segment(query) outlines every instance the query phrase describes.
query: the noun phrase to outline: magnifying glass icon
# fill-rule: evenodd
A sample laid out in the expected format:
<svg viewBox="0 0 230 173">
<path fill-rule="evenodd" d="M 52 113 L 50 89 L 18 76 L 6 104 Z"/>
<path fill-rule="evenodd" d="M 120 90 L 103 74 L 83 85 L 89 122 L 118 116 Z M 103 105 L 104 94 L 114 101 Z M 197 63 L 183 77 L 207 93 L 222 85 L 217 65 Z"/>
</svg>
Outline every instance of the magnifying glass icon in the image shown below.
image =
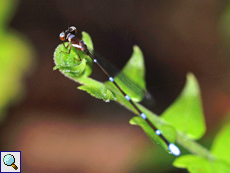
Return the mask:
<svg viewBox="0 0 230 173">
<path fill-rule="evenodd" d="M 3 160 L 4 164 L 8 166 L 12 166 L 16 171 L 18 168 L 15 164 L 15 159 L 13 155 L 9 154 L 8 154 L 4 156 Z"/>
</svg>

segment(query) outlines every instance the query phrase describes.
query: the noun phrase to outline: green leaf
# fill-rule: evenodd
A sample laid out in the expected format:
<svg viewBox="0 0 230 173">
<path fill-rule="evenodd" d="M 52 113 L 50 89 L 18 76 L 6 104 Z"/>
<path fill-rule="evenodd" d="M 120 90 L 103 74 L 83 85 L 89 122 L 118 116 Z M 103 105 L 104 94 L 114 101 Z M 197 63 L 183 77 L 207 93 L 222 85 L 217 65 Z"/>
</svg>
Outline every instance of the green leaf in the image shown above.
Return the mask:
<svg viewBox="0 0 230 173">
<path fill-rule="evenodd" d="M 85 91 L 94 97 L 99 99 L 103 99 L 105 102 L 109 102 L 111 100 L 116 100 L 116 99 L 113 93 L 105 87 L 103 86 L 105 85 L 97 86 L 99 85 L 95 86 L 90 86 L 84 85 L 77 88 L 84 91 Z"/>
<path fill-rule="evenodd" d="M 14 15 L 17 7 L 17 1 L 11 0 L 2 0 L 0 3 L 0 45 L 1 49 L 0 54 L 0 109 L 0 122 L 4 118 L 3 114 L 4 115 L 10 103 L 18 101 L 18 100 L 24 93 L 25 86 L 23 81 L 25 77 L 24 75 L 33 69 L 28 67 L 33 67 L 31 65 L 35 52 L 31 44 L 26 37 L 21 35 L 18 31 L 15 31 L 7 26 L 10 20 Z"/>
<path fill-rule="evenodd" d="M 208 160 L 204 158 L 194 155 L 185 155 L 178 158 L 177 157 L 173 163 L 174 166 L 180 168 L 187 168 L 189 172 L 194 173 L 213 173 L 212 170 L 211 166 Z"/>
<path fill-rule="evenodd" d="M 86 59 L 83 59 L 80 63 L 80 64 L 72 66 L 61 66 L 59 65 L 54 67 L 54 70 L 58 69 L 69 76 L 81 76 L 85 70 L 86 68 Z"/>
<path fill-rule="evenodd" d="M 91 38 L 89 34 L 83 31 L 82 34 L 82 40 L 84 40 L 84 41 L 87 45 L 89 47 L 92 49 L 94 48 L 93 45 L 92 39 Z"/>
<path fill-rule="evenodd" d="M 181 94 L 180 95 L 172 105 L 163 113 L 161 117 L 167 122 L 172 125 L 179 131 L 185 134 L 188 138 L 193 139 L 199 139 L 202 137 L 206 130 L 205 122 L 203 112 L 201 100 L 200 91 L 198 83 L 195 77 L 191 72 L 187 76 L 187 81 L 185 86 Z"/>
<path fill-rule="evenodd" d="M 83 52 L 80 51 L 80 56 L 81 56 L 87 60 L 86 72 L 86 76 L 90 76 L 90 75 L 92 72 L 93 63 L 91 58 L 83 53 Z M 84 41 L 87 45 L 89 47 L 93 50 L 94 46 L 93 48 L 93 43 L 91 38 L 89 34 L 85 32 L 82 32 L 82 40 L 84 40 Z"/>
<path fill-rule="evenodd" d="M 222 128 L 216 136 L 212 146 L 211 151 L 215 156 L 221 160 L 226 161 L 230 166 L 230 122 L 227 122 Z"/>
<path fill-rule="evenodd" d="M 213 172 L 220 173 L 229 173 L 230 171 L 230 165 L 227 163 L 223 161 L 217 160 L 213 160 L 215 161 L 210 161 L 210 164 L 212 168 Z"/>
<path fill-rule="evenodd" d="M 122 81 L 118 80 L 120 79 L 115 78 L 116 82 L 120 84 L 121 88 L 133 99 L 131 100 L 138 102 L 142 100 L 144 96 L 146 90 L 145 75 L 145 67 L 143 54 L 139 47 L 138 46 L 134 46 L 133 49 L 133 53 L 131 57 L 124 67 L 121 71 L 121 73 L 117 75 L 124 75 L 135 84 L 129 86 L 129 88 L 127 85 L 123 85 Z M 140 88 L 143 90 L 138 90 Z M 139 87 L 138 88 L 138 89 L 135 88 Z"/>
<path fill-rule="evenodd" d="M 226 173 L 230 172 L 230 168 L 229 165 L 221 161 L 210 158 L 209 159 L 207 158 L 194 155 L 185 155 L 178 158 L 177 157 L 173 163 L 174 166 L 180 168 L 184 168 L 188 169 L 189 172 L 194 173 Z"/>
<path fill-rule="evenodd" d="M 140 48 L 136 45 L 133 48 L 133 52 L 129 60 L 123 68 L 122 71 L 122 73 L 126 74 L 128 78 L 132 80 L 133 82 L 137 83 L 140 87 L 144 89 L 146 88 L 145 79 L 145 67 L 143 54 Z"/>
<path fill-rule="evenodd" d="M 86 64 L 87 60 L 85 57 L 87 56 L 83 54 L 79 51 L 80 56 L 82 60 L 80 62 L 75 48 L 73 46 L 71 49 L 70 54 L 65 53 L 69 50 L 65 48 L 63 44 L 60 44 L 56 49 L 54 54 L 54 58 L 56 66 L 53 68 L 54 70 L 59 69 L 60 71 L 61 72 L 65 74 L 68 73 L 70 74 L 73 73 L 77 76 L 83 75 L 86 76 L 90 75 L 91 71 L 92 72 L 91 68 L 87 68 L 88 64 Z M 67 44 L 68 43 L 64 44 L 67 45 Z"/>
</svg>

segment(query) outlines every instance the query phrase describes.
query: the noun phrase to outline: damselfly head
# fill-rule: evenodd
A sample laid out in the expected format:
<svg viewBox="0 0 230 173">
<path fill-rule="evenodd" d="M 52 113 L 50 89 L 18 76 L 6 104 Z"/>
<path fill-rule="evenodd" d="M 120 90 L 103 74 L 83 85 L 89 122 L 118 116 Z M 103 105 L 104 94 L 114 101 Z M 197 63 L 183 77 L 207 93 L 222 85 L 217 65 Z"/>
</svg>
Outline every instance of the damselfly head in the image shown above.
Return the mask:
<svg viewBox="0 0 230 173">
<path fill-rule="evenodd" d="M 67 27 L 69 28 L 64 32 L 63 30 L 60 34 L 59 37 L 61 41 L 65 41 L 67 39 L 69 39 L 67 38 L 71 35 L 75 35 L 77 32 L 77 31 L 76 27 L 72 26 L 71 27 Z"/>
</svg>

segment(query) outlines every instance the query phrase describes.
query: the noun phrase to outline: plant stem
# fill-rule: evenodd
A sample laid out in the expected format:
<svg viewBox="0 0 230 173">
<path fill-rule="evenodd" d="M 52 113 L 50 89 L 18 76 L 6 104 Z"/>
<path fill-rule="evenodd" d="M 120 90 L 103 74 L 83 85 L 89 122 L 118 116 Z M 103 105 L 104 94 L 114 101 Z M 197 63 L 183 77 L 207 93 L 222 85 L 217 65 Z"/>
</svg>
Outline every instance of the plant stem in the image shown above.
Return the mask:
<svg viewBox="0 0 230 173">
<path fill-rule="evenodd" d="M 195 141 L 187 138 L 187 137 L 180 132 L 177 132 L 177 142 L 182 146 L 192 153 L 193 154 L 198 155 L 202 157 L 205 157 L 209 159 L 215 159 L 215 158 L 210 151 L 205 148 L 201 145 Z"/>
</svg>

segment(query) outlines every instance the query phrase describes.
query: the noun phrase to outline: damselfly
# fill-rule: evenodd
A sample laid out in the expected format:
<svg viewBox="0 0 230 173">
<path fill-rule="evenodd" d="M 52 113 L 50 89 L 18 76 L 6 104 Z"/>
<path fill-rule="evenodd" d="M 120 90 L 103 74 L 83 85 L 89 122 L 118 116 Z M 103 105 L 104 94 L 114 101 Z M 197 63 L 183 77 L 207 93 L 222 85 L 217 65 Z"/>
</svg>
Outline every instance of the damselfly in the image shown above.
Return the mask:
<svg viewBox="0 0 230 173">
<path fill-rule="evenodd" d="M 167 145 L 169 150 L 172 154 L 176 156 L 180 155 L 180 151 L 178 147 L 174 144 L 169 142 L 163 135 L 160 130 L 155 127 L 150 121 L 147 117 L 137 106 L 130 96 L 126 94 L 126 93 L 118 84 L 113 78 L 117 75 L 121 81 L 130 85 L 136 89 L 133 89 L 143 95 L 143 89 L 142 89 L 137 85 L 131 81 L 123 74 L 122 73 L 118 74 L 118 72 L 114 66 L 109 63 L 104 59 L 96 54 L 89 48 L 87 46 L 84 41 L 76 38 L 75 35 L 77 31 L 76 27 L 72 26 L 71 25 L 64 33 L 64 31 L 60 33 L 59 38 L 63 41 L 68 40 L 68 43 L 69 42 L 67 46 L 63 45 L 67 48 L 69 48 L 69 51 L 64 53 L 69 54 L 72 46 L 78 50 L 80 50 L 90 57 L 94 63 L 96 63 L 108 78 L 116 87 L 123 95 L 128 102 L 133 106 L 138 113 L 149 125 L 155 132 L 155 134 L 159 136 L 164 140 Z M 81 58 L 78 52 L 77 50 L 77 52 L 78 56 L 80 61 L 82 59 Z M 150 96 L 148 93 L 146 97 Z"/>
</svg>

